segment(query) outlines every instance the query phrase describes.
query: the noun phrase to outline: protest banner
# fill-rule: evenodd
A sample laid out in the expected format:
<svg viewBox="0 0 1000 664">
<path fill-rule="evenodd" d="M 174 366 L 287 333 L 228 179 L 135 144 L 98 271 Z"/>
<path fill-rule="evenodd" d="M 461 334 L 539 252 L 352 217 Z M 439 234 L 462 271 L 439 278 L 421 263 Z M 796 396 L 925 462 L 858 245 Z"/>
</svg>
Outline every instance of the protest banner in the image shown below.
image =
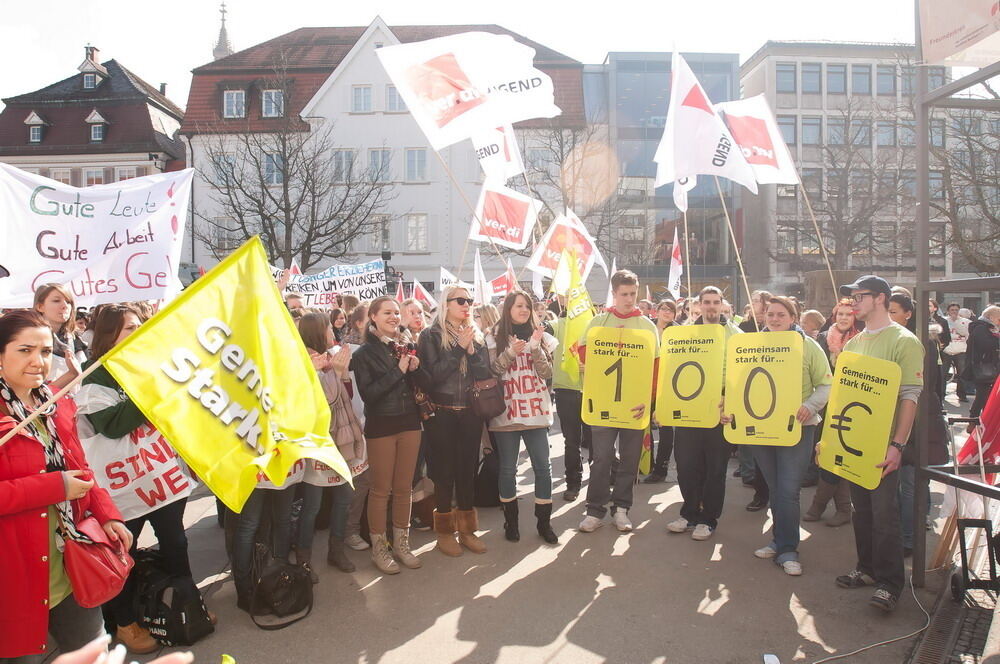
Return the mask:
<svg viewBox="0 0 1000 664">
<path fill-rule="evenodd" d="M 945 64 L 970 67 L 982 67 L 995 63 L 1000 57 L 1000 21 L 998 15 L 1000 8 L 995 0 L 919 0 L 919 31 L 923 64 Z"/>
<path fill-rule="evenodd" d="M 367 263 L 348 265 L 334 265 L 319 273 L 311 275 L 292 275 L 285 290 L 299 295 L 303 298 L 303 307 L 329 309 L 336 307 L 336 294 L 352 294 L 365 301 L 387 294 L 385 264 L 383 260 L 375 260 Z"/>
<path fill-rule="evenodd" d="M 666 328 L 663 332 L 660 345 L 655 417 L 661 426 L 681 426 L 697 428 L 712 428 L 719 425 L 723 386 L 723 370 L 725 359 L 725 332 L 721 325 L 676 325 Z"/>
<path fill-rule="evenodd" d="M 501 428 L 513 425 L 532 427 L 550 427 L 553 422 L 553 405 L 546 381 L 538 377 L 530 345 L 526 345 L 500 378 L 503 387 L 505 410 L 489 421 L 490 428 Z M 545 353 L 551 355 L 559 343 L 554 336 L 545 333 L 540 342 Z M 497 353 L 495 337 L 491 335 L 486 339 L 492 353 Z"/>
<path fill-rule="evenodd" d="M 139 329 L 105 355 L 102 362 L 140 410 L 190 466 L 191 470 L 231 509 L 238 512 L 257 483 L 259 473 L 280 487 L 305 458 L 318 459 L 347 478 L 350 470 L 329 436 L 331 412 L 314 368 L 293 321 L 282 302 L 271 276 L 260 238 L 254 237 L 185 291 Z"/>
<path fill-rule="evenodd" d="M 482 189 L 475 214 L 470 227 L 469 239 L 481 242 L 487 242 L 506 247 L 521 250 L 527 246 L 537 219 L 537 211 L 542 208 L 542 202 L 503 186 L 496 181 L 486 181 Z"/>
<path fill-rule="evenodd" d="M 880 485 L 882 470 L 875 466 L 883 462 L 893 429 L 901 379 L 901 369 L 897 363 L 844 350 L 838 357 L 817 458 L 818 466 L 871 491 Z"/>
<path fill-rule="evenodd" d="M 655 357 L 656 341 L 652 331 L 605 327 L 594 327 L 587 332 L 583 396 L 582 420 L 589 425 L 641 430 L 647 427 L 650 420 L 652 383 Z M 641 418 L 635 419 L 632 409 L 639 405 L 646 405 Z"/>
<path fill-rule="evenodd" d="M 385 46 L 376 50 L 376 54 L 413 117 L 435 151 L 497 127 L 528 119 L 556 117 L 561 112 L 554 102 L 554 87 L 550 77 L 534 67 L 535 50 L 514 40 L 511 36 L 482 32 L 467 32 L 419 42 Z"/>
<path fill-rule="evenodd" d="M 726 359 L 725 403 L 724 410 L 733 417 L 731 423 L 724 427 L 725 438 L 729 443 L 783 446 L 793 446 L 801 439 L 801 425 L 795 417 L 802 402 L 803 339 L 800 333 L 793 331 L 779 332 L 760 332 L 733 335 L 728 341 Z"/>
<path fill-rule="evenodd" d="M 77 188 L 0 163 L 0 275 L 7 274 L 0 279 L 0 308 L 31 307 L 36 287 L 48 283 L 62 283 L 73 293 L 77 307 L 116 302 L 165 299 L 180 291 L 181 286 L 177 276 L 193 175 L 192 169 L 135 178 L 111 184 Z"/>
<path fill-rule="evenodd" d="M 529 260 L 527 268 L 553 280 L 564 249 L 575 253 L 582 278 L 586 280 L 595 262 L 599 263 L 607 274 L 607 266 L 597 247 L 596 242 L 583 224 L 572 211 L 567 210 L 565 214 L 559 216 L 551 224 Z"/>
<path fill-rule="evenodd" d="M 512 125 L 507 125 L 489 129 L 473 136 L 472 140 L 476 155 L 487 179 L 494 179 L 504 182 L 509 179 L 525 172 L 525 168 Z"/>
<path fill-rule="evenodd" d="M 723 113 L 725 123 L 750 166 L 758 184 L 799 184 L 800 180 L 791 154 L 781 134 L 773 113 L 764 93 L 749 98 L 718 104 L 717 109 Z"/>
</svg>

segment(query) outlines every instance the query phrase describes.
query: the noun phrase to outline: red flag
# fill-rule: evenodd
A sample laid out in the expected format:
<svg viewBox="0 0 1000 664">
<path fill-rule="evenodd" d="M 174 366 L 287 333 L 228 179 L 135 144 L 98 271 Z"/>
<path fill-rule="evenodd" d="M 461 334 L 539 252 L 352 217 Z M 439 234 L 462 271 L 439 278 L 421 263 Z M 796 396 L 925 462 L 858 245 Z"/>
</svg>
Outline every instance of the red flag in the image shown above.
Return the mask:
<svg viewBox="0 0 1000 664">
<path fill-rule="evenodd" d="M 977 464 L 981 461 L 987 465 L 1000 463 L 1000 395 L 1000 380 L 996 381 L 980 416 L 980 426 L 973 430 L 958 454 L 958 463 L 963 465 Z M 986 478 L 989 483 L 993 483 L 995 475 L 987 474 Z M 982 445 L 982 460 L 979 456 L 979 444 L 980 434 Z"/>
<path fill-rule="evenodd" d="M 516 275 L 509 260 L 507 264 L 507 269 L 504 274 L 490 281 L 494 296 L 505 296 L 517 288 L 517 284 Z"/>
<path fill-rule="evenodd" d="M 395 296 L 396 301 L 402 303 L 406 299 L 405 296 L 403 284 L 402 280 L 397 281 L 397 288 Z"/>
<path fill-rule="evenodd" d="M 434 311 L 437 307 L 437 303 L 426 290 L 419 281 L 414 280 L 411 297 L 421 303 L 430 311 Z"/>
</svg>

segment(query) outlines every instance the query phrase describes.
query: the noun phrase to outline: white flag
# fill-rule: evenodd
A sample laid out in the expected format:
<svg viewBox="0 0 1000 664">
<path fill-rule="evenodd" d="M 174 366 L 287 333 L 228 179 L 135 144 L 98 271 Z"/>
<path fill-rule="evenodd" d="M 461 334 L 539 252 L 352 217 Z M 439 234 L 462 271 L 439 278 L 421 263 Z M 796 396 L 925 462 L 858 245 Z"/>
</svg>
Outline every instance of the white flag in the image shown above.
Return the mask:
<svg viewBox="0 0 1000 664">
<path fill-rule="evenodd" d="M 531 270 L 532 280 L 532 292 L 538 300 L 545 300 L 545 292 L 542 280 L 542 274 Z"/>
<path fill-rule="evenodd" d="M 459 280 L 458 277 L 443 267 L 440 267 L 440 271 L 438 292 L 443 292 L 445 286 L 453 284 L 459 285 L 465 288 L 469 289 L 473 286 L 466 282 Z"/>
<path fill-rule="evenodd" d="M 697 176 L 691 176 L 678 179 L 674 182 L 673 191 L 673 199 L 676 207 L 682 212 L 686 212 L 688 208 L 688 192 L 695 188 L 697 181 Z"/>
<path fill-rule="evenodd" d="M 491 282 L 486 279 L 482 265 L 480 252 L 477 246 L 474 259 L 474 293 L 473 295 L 474 303 L 478 305 L 490 303 L 493 296 L 492 286 Z"/>
<path fill-rule="evenodd" d="M 683 272 L 683 265 L 681 249 L 678 237 L 678 231 L 676 225 L 675 228 L 667 287 L 673 298 L 678 299 L 681 295 L 681 279 Z"/>
<path fill-rule="evenodd" d="M 774 116 L 765 96 L 761 94 L 750 98 L 719 104 L 717 108 L 722 112 L 725 121 L 733 137 L 750 165 L 759 184 L 799 184 L 799 178 L 791 155 L 782 137 Z"/>
<path fill-rule="evenodd" d="M 605 305 L 606 308 L 612 308 L 614 305 L 613 289 L 609 278 L 608 288 L 607 293 Z M 611 270 L 611 275 L 613 275 L 617 272 L 616 259 L 614 257 Z"/>
<path fill-rule="evenodd" d="M 524 173 L 525 169 L 523 161 L 512 126 L 508 124 L 500 127 L 493 128 L 472 137 L 472 141 L 477 157 L 487 179 L 494 179 L 504 182 L 511 178 Z"/>
<path fill-rule="evenodd" d="M 533 253 L 527 265 L 527 269 L 538 272 L 544 276 L 553 279 L 563 250 L 571 251 L 575 250 L 579 264 L 582 280 L 586 280 L 595 262 L 608 274 L 607 266 L 597 246 L 596 242 L 584 225 L 572 211 L 567 209 L 564 214 L 554 220 Z"/>
<path fill-rule="evenodd" d="M 495 244 L 519 250 L 526 248 L 537 219 L 537 212 L 543 203 L 504 186 L 499 180 L 488 180 L 484 184 L 477 206 L 476 214 L 471 223 L 469 238 L 480 242 L 491 242 Z"/>
<path fill-rule="evenodd" d="M 672 75 L 671 94 L 665 129 L 654 158 L 657 164 L 656 187 L 687 177 L 698 175 L 722 176 L 741 184 L 756 194 L 757 186 L 752 170 L 722 119 L 717 113 L 695 76 L 681 55 L 675 51 L 672 60 Z"/>
<path fill-rule="evenodd" d="M 467 32 L 424 41 L 379 48 L 376 53 L 417 123 L 434 149 L 438 150 L 491 129 L 527 119 L 556 117 L 561 112 L 554 102 L 554 87 L 550 77 L 534 67 L 535 50 L 508 36 L 482 32 Z"/>
</svg>

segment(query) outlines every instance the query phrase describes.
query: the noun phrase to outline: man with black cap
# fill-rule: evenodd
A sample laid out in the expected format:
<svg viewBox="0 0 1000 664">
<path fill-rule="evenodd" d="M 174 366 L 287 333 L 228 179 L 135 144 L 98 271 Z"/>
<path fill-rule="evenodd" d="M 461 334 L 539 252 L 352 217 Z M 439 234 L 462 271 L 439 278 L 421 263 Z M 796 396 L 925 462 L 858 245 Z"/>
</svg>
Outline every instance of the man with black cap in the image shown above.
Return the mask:
<svg viewBox="0 0 1000 664">
<path fill-rule="evenodd" d="M 899 469 L 903 449 L 909 437 L 923 383 L 923 347 L 916 336 L 890 319 L 888 309 L 891 288 L 887 281 L 874 275 L 868 275 L 840 288 L 841 295 L 852 299 L 855 317 L 865 323 L 865 330 L 846 343 L 844 350 L 894 362 L 901 367 L 902 376 L 892 436 L 883 462 L 877 465 L 882 471 L 881 483 L 873 490 L 868 490 L 851 483 L 850 488 L 855 512 L 853 522 L 858 558 L 856 569 L 836 579 L 837 585 L 843 588 L 857 588 L 873 585 L 877 588 L 868 603 L 887 612 L 893 610 L 905 585 L 902 538 L 898 499 Z"/>
</svg>

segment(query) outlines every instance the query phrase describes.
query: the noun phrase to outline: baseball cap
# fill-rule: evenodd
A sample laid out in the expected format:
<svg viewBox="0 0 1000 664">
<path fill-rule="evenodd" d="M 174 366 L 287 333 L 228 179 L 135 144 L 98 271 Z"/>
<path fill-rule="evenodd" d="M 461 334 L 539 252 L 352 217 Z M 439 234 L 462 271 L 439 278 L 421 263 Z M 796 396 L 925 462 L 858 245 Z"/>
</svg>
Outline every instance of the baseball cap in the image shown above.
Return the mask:
<svg viewBox="0 0 1000 664">
<path fill-rule="evenodd" d="M 887 298 L 891 296 L 892 292 L 889 283 L 884 279 L 875 275 L 866 275 L 859 278 L 853 283 L 840 286 L 839 291 L 842 296 L 850 296 L 853 290 L 867 290 L 877 294 L 885 294 Z"/>
</svg>

